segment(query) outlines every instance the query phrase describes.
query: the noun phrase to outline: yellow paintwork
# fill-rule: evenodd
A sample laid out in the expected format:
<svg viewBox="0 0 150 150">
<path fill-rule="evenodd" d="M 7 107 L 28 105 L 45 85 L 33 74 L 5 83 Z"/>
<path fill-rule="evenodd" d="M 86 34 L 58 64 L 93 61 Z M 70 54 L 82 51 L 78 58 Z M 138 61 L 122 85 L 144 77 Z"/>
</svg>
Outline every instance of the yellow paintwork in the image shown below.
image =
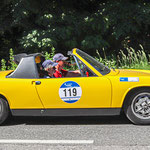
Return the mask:
<svg viewBox="0 0 150 150">
<path fill-rule="evenodd" d="M 109 74 L 103 76 L 94 68 L 80 56 L 76 52 L 75 48 L 72 53 L 77 57 L 93 71 L 98 77 L 81 77 L 59 78 L 51 78 L 45 79 L 47 78 L 37 79 L 16 79 L 6 78 L 7 75 L 13 71 L 4 71 L 0 72 L 0 94 L 6 97 L 7 100 L 11 109 L 37 109 L 42 108 L 40 109 L 47 108 L 121 108 L 125 97 L 128 92 L 135 87 L 150 86 L 150 71 L 141 70 L 137 70 L 129 69 L 131 70 L 121 69 L 112 70 Z M 79 101 L 75 103 L 67 103 L 63 102 L 59 96 L 59 89 L 62 84 L 67 81 L 73 81 L 77 82 L 80 86 L 82 90 L 82 95 Z M 139 82 L 120 82 L 120 77 L 139 77 Z M 41 81 L 41 85 L 35 85 L 35 81 Z"/>
<path fill-rule="evenodd" d="M 104 107 L 109 107 L 111 103 L 111 85 L 109 79 L 105 78 L 93 77 L 86 77 L 80 78 L 82 77 L 77 77 L 75 78 L 58 78 L 44 79 L 40 79 L 40 80 L 42 84 L 36 87 L 45 108 L 88 108 L 93 107 L 91 108 Z M 62 101 L 59 96 L 59 89 L 64 82 L 66 82 L 67 81 L 74 81 L 78 83 L 82 89 L 82 95 L 79 101 L 75 103 L 69 104 Z"/>
<path fill-rule="evenodd" d="M 150 72 L 150 71 L 138 70 L 131 70 L 121 69 L 119 70 L 115 70 L 119 73 L 115 76 L 111 76 L 111 73 L 105 76 L 109 78 L 112 84 L 112 107 L 116 108 L 117 107 L 122 107 L 123 102 L 126 95 L 131 89 L 138 87 L 145 87 L 143 86 L 149 87 L 150 85 L 150 73 L 147 72 Z M 120 77 L 139 77 L 139 82 L 120 82 Z"/>
<path fill-rule="evenodd" d="M 4 96 L 5 96 L 9 103 L 10 108 L 13 109 L 21 109 L 30 108 L 28 109 L 37 108 L 43 108 L 43 106 L 40 99 L 39 99 L 35 86 L 36 85 L 32 82 L 36 79 L 17 79 L 5 78 L 5 76 L 11 72 L 13 71 L 3 71 L 5 72 L 0 72 L 0 94 Z"/>
</svg>

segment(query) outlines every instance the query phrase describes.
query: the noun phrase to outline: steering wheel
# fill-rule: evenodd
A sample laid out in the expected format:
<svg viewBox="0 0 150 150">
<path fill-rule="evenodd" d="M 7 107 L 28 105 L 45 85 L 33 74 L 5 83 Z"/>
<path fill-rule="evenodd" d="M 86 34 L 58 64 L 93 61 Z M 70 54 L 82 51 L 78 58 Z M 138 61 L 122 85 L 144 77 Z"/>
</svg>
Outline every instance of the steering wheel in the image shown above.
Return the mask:
<svg viewBox="0 0 150 150">
<path fill-rule="evenodd" d="M 81 70 L 83 74 L 83 75 L 88 77 L 89 75 L 89 73 L 88 73 L 86 65 L 81 64 L 83 65 L 81 65 Z"/>
</svg>

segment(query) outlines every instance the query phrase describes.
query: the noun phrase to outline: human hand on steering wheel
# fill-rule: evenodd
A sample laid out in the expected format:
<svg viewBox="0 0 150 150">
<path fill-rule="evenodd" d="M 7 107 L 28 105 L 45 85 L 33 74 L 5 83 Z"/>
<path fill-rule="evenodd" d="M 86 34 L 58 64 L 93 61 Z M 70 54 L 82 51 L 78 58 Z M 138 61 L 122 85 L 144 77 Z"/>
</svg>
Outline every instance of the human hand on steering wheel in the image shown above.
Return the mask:
<svg viewBox="0 0 150 150">
<path fill-rule="evenodd" d="M 81 71 L 83 75 L 88 77 L 89 75 L 87 71 L 87 66 L 86 65 L 82 65 L 81 67 Z"/>
</svg>

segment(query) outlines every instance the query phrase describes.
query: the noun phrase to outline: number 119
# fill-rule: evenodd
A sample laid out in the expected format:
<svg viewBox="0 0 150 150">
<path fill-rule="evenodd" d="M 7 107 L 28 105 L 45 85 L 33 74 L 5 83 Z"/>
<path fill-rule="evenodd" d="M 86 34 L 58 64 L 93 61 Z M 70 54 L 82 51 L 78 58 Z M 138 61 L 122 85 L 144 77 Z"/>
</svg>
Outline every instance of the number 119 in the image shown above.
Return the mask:
<svg viewBox="0 0 150 150">
<path fill-rule="evenodd" d="M 65 95 L 66 98 L 67 96 L 68 95 L 71 97 L 72 96 L 76 96 L 77 95 L 77 91 L 76 88 L 72 88 L 74 89 L 67 89 L 69 90 L 65 89 L 63 90 Z M 68 93 L 68 94 L 67 94 L 67 93 Z"/>
</svg>

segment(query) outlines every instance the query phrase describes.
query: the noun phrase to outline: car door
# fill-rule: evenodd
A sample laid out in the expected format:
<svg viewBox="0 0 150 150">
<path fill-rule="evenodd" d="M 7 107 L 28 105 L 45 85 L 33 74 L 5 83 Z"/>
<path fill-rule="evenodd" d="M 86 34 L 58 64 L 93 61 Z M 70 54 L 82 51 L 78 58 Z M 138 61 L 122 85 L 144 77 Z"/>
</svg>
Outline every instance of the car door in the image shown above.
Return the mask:
<svg viewBox="0 0 150 150">
<path fill-rule="evenodd" d="M 45 108 L 95 108 L 107 108 L 111 106 L 111 84 L 109 78 L 108 80 L 105 76 L 99 77 L 95 76 L 93 77 L 81 77 L 61 78 L 56 78 L 40 79 L 37 81 L 38 85 L 36 85 L 36 88 L 40 98 Z"/>
<path fill-rule="evenodd" d="M 5 79 L 1 80 L 1 94 L 3 94 L 7 99 L 9 103 L 10 108 L 13 109 L 39 109 L 44 108 L 38 95 L 35 86 L 35 79 L 26 79 L 8 78 L 3 78 Z"/>
</svg>

